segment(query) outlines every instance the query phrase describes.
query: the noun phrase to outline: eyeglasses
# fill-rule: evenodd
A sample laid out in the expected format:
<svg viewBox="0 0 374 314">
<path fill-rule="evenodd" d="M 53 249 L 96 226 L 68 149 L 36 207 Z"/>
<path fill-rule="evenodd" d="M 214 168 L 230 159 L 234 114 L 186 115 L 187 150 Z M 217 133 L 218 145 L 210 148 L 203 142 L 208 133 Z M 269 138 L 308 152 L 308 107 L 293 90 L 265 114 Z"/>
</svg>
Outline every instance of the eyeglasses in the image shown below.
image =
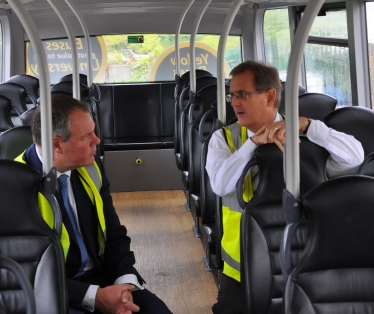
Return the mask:
<svg viewBox="0 0 374 314">
<path fill-rule="evenodd" d="M 251 94 L 255 94 L 260 92 L 258 91 L 255 91 L 251 92 L 244 92 L 230 93 L 226 95 L 226 101 L 230 103 L 232 102 L 233 97 L 237 97 L 239 99 L 246 100 L 244 99 L 249 99 L 249 97 Z"/>
</svg>

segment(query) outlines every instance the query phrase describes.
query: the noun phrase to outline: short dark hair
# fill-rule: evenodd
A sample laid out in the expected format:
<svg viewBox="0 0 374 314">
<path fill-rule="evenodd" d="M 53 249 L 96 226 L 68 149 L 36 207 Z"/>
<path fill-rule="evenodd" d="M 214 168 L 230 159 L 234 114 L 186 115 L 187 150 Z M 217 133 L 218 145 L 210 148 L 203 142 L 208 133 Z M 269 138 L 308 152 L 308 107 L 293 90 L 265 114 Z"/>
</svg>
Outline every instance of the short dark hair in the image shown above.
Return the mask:
<svg viewBox="0 0 374 314">
<path fill-rule="evenodd" d="M 275 67 L 268 65 L 263 62 L 259 61 L 246 61 L 238 65 L 230 71 L 230 75 L 233 77 L 240 74 L 247 72 L 252 72 L 254 75 L 254 86 L 257 91 L 264 92 L 272 88 L 276 89 L 276 94 L 275 107 L 278 108 L 280 104 L 281 98 L 282 87 L 279 76 L 279 72 Z"/>
<path fill-rule="evenodd" d="M 71 113 L 75 110 L 81 110 L 90 113 L 90 111 L 87 104 L 72 97 L 68 96 L 55 96 L 51 98 L 52 106 L 52 135 L 61 137 L 64 142 L 68 141 L 70 138 L 70 122 L 69 118 Z M 38 107 L 35 112 L 32 119 L 31 123 L 31 127 L 33 138 L 34 143 L 41 147 L 41 120 L 40 107 Z"/>
</svg>

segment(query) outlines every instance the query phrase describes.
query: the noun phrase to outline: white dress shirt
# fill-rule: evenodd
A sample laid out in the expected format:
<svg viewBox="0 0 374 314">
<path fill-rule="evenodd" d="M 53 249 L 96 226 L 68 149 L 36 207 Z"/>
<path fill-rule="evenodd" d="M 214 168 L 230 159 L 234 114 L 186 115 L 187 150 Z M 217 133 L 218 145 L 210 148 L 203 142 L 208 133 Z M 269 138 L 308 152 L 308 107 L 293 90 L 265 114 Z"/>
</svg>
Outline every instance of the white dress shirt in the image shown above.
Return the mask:
<svg viewBox="0 0 374 314">
<path fill-rule="evenodd" d="M 216 131 L 212 136 L 209 142 L 206 164 L 206 169 L 209 176 L 212 189 L 214 193 L 220 196 L 224 196 L 232 193 L 236 191 L 236 184 L 240 177 L 245 166 L 252 158 L 257 145 L 249 139 L 255 134 L 248 130 L 248 140 L 239 149 L 232 153 L 226 142 L 222 129 Z M 312 120 L 308 129 L 307 134 L 308 139 L 318 145 L 325 148 L 330 154 L 327 163 L 327 167 L 334 171 L 344 170 L 358 166 L 363 162 L 364 156 L 364 152 L 361 143 L 352 136 L 329 128 L 322 122 L 318 120 Z M 278 113 L 274 122 L 283 120 L 282 116 Z"/>
</svg>

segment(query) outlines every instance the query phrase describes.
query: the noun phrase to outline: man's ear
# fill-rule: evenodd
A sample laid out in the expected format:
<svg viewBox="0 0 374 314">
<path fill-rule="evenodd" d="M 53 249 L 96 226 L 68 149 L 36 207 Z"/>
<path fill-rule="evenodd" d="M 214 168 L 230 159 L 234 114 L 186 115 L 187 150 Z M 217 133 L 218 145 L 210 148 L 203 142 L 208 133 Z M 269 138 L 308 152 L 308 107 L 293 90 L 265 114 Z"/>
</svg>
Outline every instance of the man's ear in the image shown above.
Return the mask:
<svg viewBox="0 0 374 314">
<path fill-rule="evenodd" d="M 53 148 L 54 152 L 60 154 L 62 153 L 62 149 L 61 144 L 63 143 L 62 139 L 58 136 L 54 136 L 53 139 Z"/>
<path fill-rule="evenodd" d="M 274 106 L 274 104 L 276 97 L 276 90 L 273 88 L 269 89 L 266 93 L 267 93 L 267 102 L 268 106 Z"/>
</svg>

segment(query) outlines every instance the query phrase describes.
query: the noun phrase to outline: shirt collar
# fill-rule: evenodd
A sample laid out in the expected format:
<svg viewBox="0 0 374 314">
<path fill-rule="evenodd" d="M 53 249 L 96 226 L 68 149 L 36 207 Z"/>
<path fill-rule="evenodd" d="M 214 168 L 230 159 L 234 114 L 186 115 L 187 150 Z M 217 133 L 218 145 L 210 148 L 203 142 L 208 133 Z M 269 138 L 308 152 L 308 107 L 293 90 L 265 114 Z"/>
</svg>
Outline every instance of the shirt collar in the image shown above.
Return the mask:
<svg viewBox="0 0 374 314">
<path fill-rule="evenodd" d="M 282 115 L 278 112 L 277 112 L 274 122 L 280 121 L 284 120 L 283 119 Z M 255 133 L 251 131 L 248 128 L 247 130 L 248 138 L 252 137 L 252 135 L 253 137 Z"/>
<path fill-rule="evenodd" d="M 63 173 L 60 173 L 60 172 L 56 170 L 57 176 L 58 179 L 60 175 L 65 174 L 70 178 L 71 172 L 71 170 L 69 170 Z M 36 144 L 35 146 L 35 150 L 38 157 L 40 161 L 41 163 L 42 161 L 42 154 L 41 156 L 38 150 Z"/>
</svg>

